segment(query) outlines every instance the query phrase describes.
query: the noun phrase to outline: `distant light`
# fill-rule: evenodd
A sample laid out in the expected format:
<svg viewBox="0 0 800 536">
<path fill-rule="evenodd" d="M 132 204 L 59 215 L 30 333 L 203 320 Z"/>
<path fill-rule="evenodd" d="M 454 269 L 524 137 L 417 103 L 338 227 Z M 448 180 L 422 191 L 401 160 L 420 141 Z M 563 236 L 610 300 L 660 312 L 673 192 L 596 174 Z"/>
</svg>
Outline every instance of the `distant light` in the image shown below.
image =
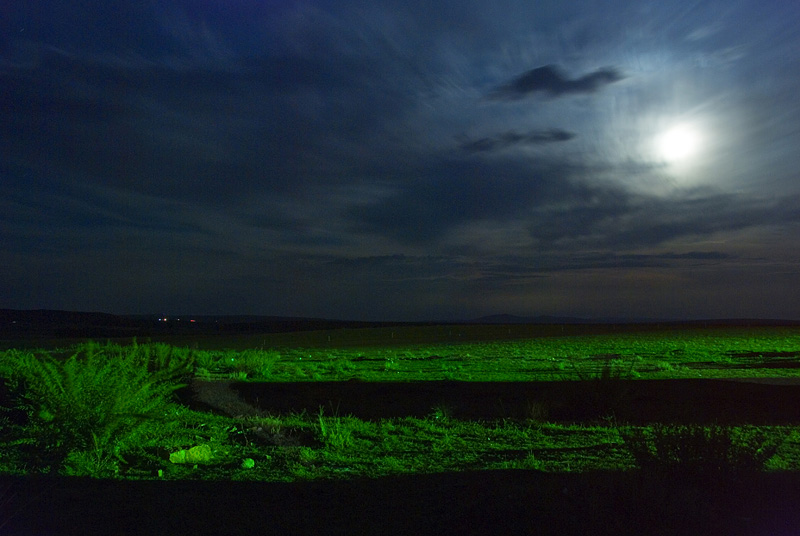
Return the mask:
<svg viewBox="0 0 800 536">
<path fill-rule="evenodd" d="M 195 322 L 196 320 L 195 319 L 191 319 L 190 322 Z"/>
</svg>

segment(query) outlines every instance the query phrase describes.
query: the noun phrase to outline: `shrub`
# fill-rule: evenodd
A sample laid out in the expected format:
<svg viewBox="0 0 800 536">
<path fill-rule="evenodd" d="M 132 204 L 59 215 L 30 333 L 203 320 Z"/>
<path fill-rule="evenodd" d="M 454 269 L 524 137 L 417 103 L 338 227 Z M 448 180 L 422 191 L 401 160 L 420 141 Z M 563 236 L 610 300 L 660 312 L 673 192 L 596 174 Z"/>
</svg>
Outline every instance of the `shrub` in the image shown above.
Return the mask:
<svg viewBox="0 0 800 536">
<path fill-rule="evenodd" d="M 785 439 L 783 434 L 771 434 L 755 427 L 736 428 L 719 426 L 683 425 L 669 425 L 657 424 L 647 428 L 629 428 L 619 432 L 638 466 L 643 470 L 659 472 L 669 472 L 679 476 L 731 476 L 752 473 L 763 470 L 766 463 L 774 455 Z"/>
<path fill-rule="evenodd" d="M 73 450 L 67 454 L 62 464 L 62 473 L 68 476 L 90 476 L 100 478 L 117 476 L 119 472 L 119 465 L 116 457 L 97 446 L 94 450 Z"/>
<path fill-rule="evenodd" d="M 155 343 L 139 345 L 134 341 L 132 346 L 122 349 L 123 357 L 125 352 L 134 354 L 131 358 L 147 368 L 148 372 L 169 376 L 175 378 L 188 378 L 193 373 L 195 354 L 192 350 L 161 343 Z"/>
<path fill-rule="evenodd" d="M 115 463 L 109 456 L 120 460 L 122 451 L 133 444 L 154 420 L 163 418 L 170 403 L 171 393 L 182 386 L 176 382 L 187 369 L 186 359 L 175 359 L 168 354 L 142 350 L 140 346 L 115 355 L 92 343 L 78 347 L 73 355 L 62 361 L 48 355 L 17 353 L 7 371 L 12 394 L 16 404 L 27 415 L 27 421 L 21 429 L 18 441 L 34 446 L 45 468 L 54 466 L 72 473 L 91 472 L 86 468 L 97 467 L 104 474 L 111 472 Z"/>
</svg>

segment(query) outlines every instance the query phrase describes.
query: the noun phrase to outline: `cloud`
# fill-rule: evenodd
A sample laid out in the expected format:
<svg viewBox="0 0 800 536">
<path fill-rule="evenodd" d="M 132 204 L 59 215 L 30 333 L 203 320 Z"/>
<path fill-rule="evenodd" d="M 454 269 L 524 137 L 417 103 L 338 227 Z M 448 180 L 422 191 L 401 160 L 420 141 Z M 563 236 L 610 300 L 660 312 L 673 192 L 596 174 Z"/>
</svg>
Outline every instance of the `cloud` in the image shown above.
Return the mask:
<svg viewBox="0 0 800 536">
<path fill-rule="evenodd" d="M 533 131 L 523 134 L 512 131 L 505 132 L 492 137 L 486 137 L 475 140 L 463 139 L 459 145 L 460 148 L 470 153 L 475 153 L 496 151 L 504 149 L 514 145 L 539 145 L 548 143 L 569 141 L 575 137 L 574 133 L 558 129 L 552 129 L 544 131 Z"/>
<path fill-rule="evenodd" d="M 505 221 L 524 216 L 532 204 L 552 202 L 570 194 L 574 188 L 566 179 L 573 170 L 563 163 L 542 161 L 536 162 L 501 159 L 494 161 L 465 159 L 461 160 L 443 158 L 420 162 L 419 166 L 397 180 L 395 192 L 373 204 L 352 207 L 348 212 L 352 230 L 392 238 L 407 244 L 417 244 L 431 242 L 456 226 L 473 221 Z"/>
<path fill-rule="evenodd" d="M 576 79 L 571 80 L 565 77 L 555 65 L 547 65 L 530 70 L 514 79 L 510 82 L 500 86 L 487 96 L 492 100 L 518 100 L 536 92 L 545 92 L 555 96 L 559 96 L 570 93 L 593 93 L 605 86 L 625 78 L 616 69 L 610 68 L 600 69 Z"/>
<path fill-rule="evenodd" d="M 180 0 L 175 7 L 149 2 L 122 9 L 57 10 L 46 24 L 37 25 L 29 8 L 0 46 L 0 78 L 6 91 L 0 105 L 0 180 L 7 194 L 0 199 L 0 226 L 8 230 L 0 264 L 13 270 L 0 291 L 34 307 L 59 299 L 64 306 L 151 311 L 171 305 L 179 309 L 371 318 L 448 316 L 454 308 L 479 317 L 489 308 L 548 311 L 606 302 L 630 287 L 630 273 L 663 276 L 666 304 L 699 272 L 794 273 L 800 200 L 796 195 L 792 158 L 777 158 L 795 145 L 794 77 L 778 87 L 761 87 L 768 64 L 710 60 L 737 45 L 724 30 L 699 37 L 717 21 L 713 10 L 655 39 L 659 16 L 639 32 L 618 37 L 612 30 L 643 22 L 626 5 L 597 14 L 583 6 L 546 5 L 498 11 L 477 1 L 430 7 L 416 1 L 356 9 L 353 3 L 256 3 L 219 7 Z M 702 180 L 682 182 L 638 148 L 660 120 L 683 110 L 701 110 L 715 134 Z M 789 72 L 789 40 L 774 54 L 751 47 L 752 59 L 771 57 L 776 73 Z M 561 70 L 580 57 L 592 57 L 604 69 Z M 632 83 L 599 93 L 628 73 Z M 530 98 L 547 99 L 547 106 L 524 106 Z M 557 99 L 590 94 L 593 99 Z"/>
<path fill-rule="evenodd" d="M 552 206 L 543 205 L 531 211 L 528 218 L 530 236 L 543 248 L 567 248 L 581 251 L 588 247 L 631 250 L 643 247 L 656 247 L 676 239 L 742 231 L 749 228 L 800 221 L 800 212 L 794 207 L 798 196 L 789 196 L 770 200 L 735 194 L 709 192 L 704 195 L 677 195 L 665 198 L 631 193 L 619 188 L 585 186 L 573 190 L 573 195 L 564 197 L 562 203 Z"/>
</svg>

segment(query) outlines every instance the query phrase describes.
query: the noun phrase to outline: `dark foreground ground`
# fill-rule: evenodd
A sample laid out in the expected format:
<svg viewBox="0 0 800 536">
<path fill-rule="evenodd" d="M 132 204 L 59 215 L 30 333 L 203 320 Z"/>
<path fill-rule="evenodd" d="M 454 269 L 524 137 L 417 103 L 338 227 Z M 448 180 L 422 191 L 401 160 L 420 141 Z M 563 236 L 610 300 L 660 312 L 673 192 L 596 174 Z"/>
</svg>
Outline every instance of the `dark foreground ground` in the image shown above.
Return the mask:
<svg viewBox="0 0 800 536">
<path fill-rule="evenodd" d="M 3 535 L 193 535 L 250 535 L 265 534 L 352 535 L 375 534 L 440 535 L 444 534 L 595 535 L 800 535 L 800 474 L 764 474 L 734 483 L 643 476 L 635 472 L 557 475 L 528 471 L 486 471 L 394 477 L 372 480 L 297 483 L 177 482 L 151 481 L 121 482 L 80 479 L 12 479 L 4 500 Z"/>
</svg>

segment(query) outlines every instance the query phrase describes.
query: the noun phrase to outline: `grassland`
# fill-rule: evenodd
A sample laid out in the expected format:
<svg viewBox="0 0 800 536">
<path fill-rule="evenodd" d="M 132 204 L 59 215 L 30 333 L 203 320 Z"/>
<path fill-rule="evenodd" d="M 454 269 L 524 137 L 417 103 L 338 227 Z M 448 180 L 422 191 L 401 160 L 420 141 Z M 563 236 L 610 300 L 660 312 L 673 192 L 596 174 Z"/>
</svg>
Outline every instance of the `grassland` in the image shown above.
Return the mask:
<svg viewBox="0 0 800 536">
<path fill-rule="evenodd" d="M 470 381 L 518 381 L 579 379 L 582 373 L 590 374 L 611 358 L 612 365 L 630 369 L 632 378 L 655 379 L 770 376 L 775 377 L 800 377 L 800 334 L 797 329 L 711 330 L 664 331 L 558 336 L 557 328 L 551 328 L 550 336 L 527 339 L 510 338 L 515 327 L 491 327 L 483 329 L 456 327 L 444 327 L 367 330 L 350 330 L 345 333 L 320 333 L 252 339 L 257 349 L 196 349 L 199 374 L 236 375 L 260 381 L 339 381 L 357 379 L 370 382 L 451 380 Z M 206 341 L 207 346 L 219 345 L 220 341 Z"/>
<path fill-rule="evenodd" d="M 19 477 L 48 475 L 81 476 L 122 481 L 178 481 L 307 482 L 492 470 L 530 470 L 551 474 L 583 474 L 637 470 L 690 477 L 737 480 L 756 473 L 791 473 L 800 469 L 800 422 L 791 418 L 753 422 L 751 415 L 770 415 L 770 411 L 733 415 L 724 422 L 703 422 L 691 408 L 705 404 L 693 400 L 666 420 L 650 406 L 631 413 L 654 385 L 731 386 L 717 378 L 800 380 L 800 333 L 797 329 L 763 328 L 602 331 L 568 332 L 577 328 L 508 326 L 431 326 L 248 336 L 235 339 L 215 337 L 165 341 L 52 341 L 40 349 L 11 348 L 0 353 L 0 377 L 5 378 L 1 400 L 0 475 Z M 494 385 L 524 393 L 511 409 L 502 394 L 484 404 L 476 394 Z M 285 393 L 302 390 L 307 400 L 294 406 L 281 394 L 282 406 L 270 404 L 270 391 Z M 360 405 L 372 408 L 367 417 L 348 410 L 348 393 L 361 393 Z M 414 393 L 416 411 L 403 411 L 403 392 Z M 459 404 L 496 405 L 490 412 L 465 411 Z M 338 399 L 325 394 L 332 385 L 337 387 Z M 420 388 L 432 395 L 420 404 Z M 448 388 L 462 398 L 444 396 Z M 746 392 L 744 404 L 756 399 Z"/>
<path fill-rule="evenodd" d="M 233 389 L 188 393 L 184 387 L 183 404 L 154 394 L 165 384 L 205 385 L 232 381 L 267 384 L 286 382 L 479 382 L 583 381 L 592 389 L 622 380 L 773 377 L 796 378 L 800 375 L 800 333 L 793 329 L 686 330 L 561 336 L 556 327 L 545 337 L 500 339 L 519 327 L 434 326 L 421 328 L 365 330 L 261 336 L 257 347 L 235 349 L 219 347 L 231 341 L 209 339 L 187 347 L 160 342 L 82 343 L 45 350 L 7 350 L 0 356 L 8 375 L 19 378 L 18 388 L 38 387 L 39 393 L 21 392 L 24 409 L 9 407 L 6 428 L 14 431 L 4 445 L 4 472 L 55 471 L 133 478 L 221 478 L 283 480 L 486 468 L 534 468 L 547 471 L 579 471 L 593 469 L 628 469 L 636 464 L 624 442 L 625 422 L 617 422 L 613 408 L 576 423 L 550 419 L 552 409 L 532 396 L 528 407 L 513 418 L 470 420 L 456 419 L 446 401 L 431 405 L 428 414 L 366 420 L 342 413 L 332 400 L 313 411 L 277 413 L 244 401 Z M 108 448 L 86 441 L 58 458 L 54 465 L 37 467 L 24 458 L 26 427 L 48 429 L 52 402 L 45 398 L 74 397 L 70 403 L 97 404 L 86 392 L 115 389 L 114 399 L 121 397 L 117 383 L 126 376 L 142 383 L 141 390 L 163 405 L 157 419 L 150 408 L 114 406 L 109 411 L 149 414 L 136 425 L 136 433 L 116 443 L 113 429 L 83 430 L 86 438 L 101 435 Z M 763 433 L 786 439 L 781 455 L 769 460 L 771 468 L 796 469 L 796 432 L 785 426 L 771 428 Z M 198 464 L 170 463 L 169 454 L 207 444 L 212 455 Z M 36 363 L 52 364 L 46 375 L 35 380 Z M 83 391 L 70 392 L 61 376 L 68 375 Z M 136 366 L 165 381 L 147 383 Z M 88 375 L 87 367 L 98 370 L 81 384 L 76 378 Z M 69 369 L 57 368 L 70 360 L 80 365 Z M 141 405 L 154 402 L 137 391 Z M 442 338 L 467 339 L 463 342 L 440 342 Z M 72 422 L 63 422 L 63 433 L 68 433 Z M 28 372 L 13 365 L 26 362 Z M 48 437 L 48 441 L 59 444 L 60 438 Z"/>
</svg>

